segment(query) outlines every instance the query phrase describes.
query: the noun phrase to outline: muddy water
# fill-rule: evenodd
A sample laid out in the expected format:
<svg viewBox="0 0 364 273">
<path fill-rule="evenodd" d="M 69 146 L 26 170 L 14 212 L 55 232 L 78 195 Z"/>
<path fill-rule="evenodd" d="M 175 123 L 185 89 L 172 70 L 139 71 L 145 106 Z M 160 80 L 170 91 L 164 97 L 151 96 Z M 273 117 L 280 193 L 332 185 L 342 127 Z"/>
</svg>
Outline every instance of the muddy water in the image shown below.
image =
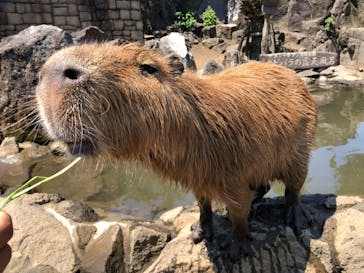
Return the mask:
<svg viewBox="0 0 364 273">
<path fill-rule="evenodd" d="M 364 195 L 364 89 L 332 88 L 325 90 L 321 89 L 312 91 L 319 109 L 317 135 L 310 163 L 309 171 L 303 193 L 331 193 L 353 195 Z M 67 198 L 85 202 L 97 209 L 98 212 L 110 218 L 138 218 L 151 219 L 161 211 L 180 205 L 190 205 L 194 200 L 192 195 L 184 192 L 168 181 L 163 181 L 142 167 L 121 162 L 117 164 L 83 161 L 67 174 L 44 186 L 39 190 L 47 192 L 59 192 Z M 0 162 L 0 169 L 6 170 L 6 175 L 0 176 L 0 184 L 13 180 L 23 181 L 26 176 L 26 166 L 33 165 L 30 169 L 30 175 L 49 175 L 57 171 L 69 161 L 52 156 L 23 165 L 17 165 L 16 160 L 7 166 L 5 162 Z M 283 188 L 279 183 L 275 183 L 272 190 L 267 194 L 271 196 L 283 194 Z"/>
</svg>

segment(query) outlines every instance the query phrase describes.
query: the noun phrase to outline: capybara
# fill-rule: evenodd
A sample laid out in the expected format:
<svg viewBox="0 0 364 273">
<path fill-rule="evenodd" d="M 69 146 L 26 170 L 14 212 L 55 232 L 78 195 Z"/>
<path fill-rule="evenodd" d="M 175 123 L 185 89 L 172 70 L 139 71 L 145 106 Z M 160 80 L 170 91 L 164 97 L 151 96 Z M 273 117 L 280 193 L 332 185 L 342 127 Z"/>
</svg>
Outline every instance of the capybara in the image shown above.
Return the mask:
<svg viewBox="0 0 364 273">
<path fill-rule="evenodd" d="M 215 75 L 200 77 L 184 69 L 179 59 L 173 55 L 165 57 L 135 44 L 116 46 L 108 44 L 91 44 L 70 47 L 60 50 L 50 57 L 42 68 L 36 94 L 41 119 L 50 137 L 64 141 L 69 147 L 72 154 L 113 157 L 139 161 L 163 176 L 175 181 L 185 189 L 194 192 L 200 208 L 200 220 L 191 234 L 195 242 L 211 236 L 212 217 L 211 204 L 212 199 L 225 203 L 231 217 L 234 243 L 243 242 L 248 234 L 248 215 L 257 191 L 263 192 L 275 178 L 284 182 L 286 188 L 285 195 L 288 223 L 300 228 L 309 217 L 300 206 L 298 196 L 306 177 L 310 152 L 316 126 L 316 109 L 314 101 L 302 80 L 293 71 L 277 65 L 255 62 L 244 64 Z"/>
</svg>

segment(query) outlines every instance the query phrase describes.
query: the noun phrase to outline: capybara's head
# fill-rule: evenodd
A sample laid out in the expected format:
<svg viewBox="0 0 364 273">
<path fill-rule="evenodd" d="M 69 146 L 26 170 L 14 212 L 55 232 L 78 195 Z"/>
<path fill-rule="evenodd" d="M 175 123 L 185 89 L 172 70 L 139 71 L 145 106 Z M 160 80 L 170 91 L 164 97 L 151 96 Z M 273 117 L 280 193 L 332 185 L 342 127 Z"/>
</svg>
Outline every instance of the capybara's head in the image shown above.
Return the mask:
<svg viewBox="0 0 364 273">
<path fill-rule="evenodd" d="M 52 55 L 43 66 L 40 73 L 40 80 L 36 91 L 36 95 L 40 116 L 44 126 L 52 138 L 64 141 L 72 154 L 89 155 L 96 155 L 106 153 L 113 156 L 118 156 L 123 153 L 127 155 L 130 149 L 136 152 L 152 137 L 151 133 L 159 128 L 149 128 L 157 125 L 148 122 L 152 115 L 157 115 L 162 112 L 165 104 L 165 96 L 175 85 L 176 80 L 183 72 L 184 68 L 178 57 L 174 56 L 162 57 L 157 53 L 133 44 L 122 46 L 116 46 L 108 44 L 90 44 L 65 48 Z M 149 108 L 154 108 L 151 112 Z"/>
</svg>

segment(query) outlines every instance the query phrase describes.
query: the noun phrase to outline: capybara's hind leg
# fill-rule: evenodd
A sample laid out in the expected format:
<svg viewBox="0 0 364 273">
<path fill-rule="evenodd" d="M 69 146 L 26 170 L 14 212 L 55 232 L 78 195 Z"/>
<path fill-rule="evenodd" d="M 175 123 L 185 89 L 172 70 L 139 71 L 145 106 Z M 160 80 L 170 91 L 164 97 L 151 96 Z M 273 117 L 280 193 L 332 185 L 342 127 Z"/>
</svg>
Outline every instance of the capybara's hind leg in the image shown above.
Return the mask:
<svg viewBox="0 0 364 273">
<path fill-rule="evenodd" d="M 307 165 L 303 165 L 297 164 L 294 169 L 292 168 L 290 173 L 287 177 L 283 178 L 283 180 L 286 186 L 285 193 L 286 215 L 286 224 L 292 228 L 296 235 L 299 235 L 303 229 L 307 228 L 312 222 L 312 218 L 310 214 L 306 211 L 300 202 L 299 197 L 299 193 L 304 183 L 307 173 Z"/>
<path fill-rule="evenodd" d="M 248 246 L 247 239 L 250 238 L 248 223 L 248 218 L 252 202 L 255 196 L 255 191 L 246 188 L 240 189 L 234 188 L 235 192 L 230 194 L 233 198 L 225 201 L 232 223 L 232 238 L 226 238 L 226 240 L 222 242 L 221 247 L 224 248 L 229 248 L 229 254 L 232 259 L 236 259 L 241 253 L 248 253 Z"/>
<path fill-rule="evenodd" d="M 200 196 L 196 196 L 198 203 L 200 211 L 200 217 L 199 221 L 191 226 L 192 234 L 191 234 L 193 242 L 195 243 L 199 243 L 200 242 L 204 239 L 210 240 L 212 237 L 212 217 L 211 200 L 205 197 Z"/>
</svg>

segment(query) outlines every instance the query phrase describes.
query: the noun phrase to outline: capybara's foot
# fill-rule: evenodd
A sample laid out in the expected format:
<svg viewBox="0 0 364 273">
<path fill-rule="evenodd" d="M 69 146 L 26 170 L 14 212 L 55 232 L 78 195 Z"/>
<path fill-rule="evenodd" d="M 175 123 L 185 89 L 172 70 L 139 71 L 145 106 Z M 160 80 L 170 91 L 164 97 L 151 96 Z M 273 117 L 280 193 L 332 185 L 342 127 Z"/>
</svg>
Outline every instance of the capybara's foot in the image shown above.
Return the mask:
<svg viewBox="0 0 364 273">
<path fill-rule="evenodd" d="M 230 237 L 225 238 L 220 244 L 220 248 L 224 251 L 226 251 L 226 255 L 233 261 L 237 261 L 240 257 L 247 256 L 251 255 L 252 253 L 251 245 L 253 240 L 250 234 L 249 234 L 244 241 L 241 242 L 233 239 Z"/>
<path fill-rule="evenodd" d="M 302 230 L 307 228 L 312 224 L 313 220 L 312 216 L 304 209 L 300 203 L 287 207 L 286 216 L 286 224 L 291 227 L 296 235 L 300 235 Z"/>
<path fill-rule="evenodd" d="M 210 241 L 212 238 L 213 233 L 212 232 L 212 224 L 206 224 L 202 227 L 201 228 L 200 222 L 198 222 L 192 225 L 191 226 L 191 237 L 194 243 L 196 244 L 200 243 L 203 239 Z"/>
</svg>

